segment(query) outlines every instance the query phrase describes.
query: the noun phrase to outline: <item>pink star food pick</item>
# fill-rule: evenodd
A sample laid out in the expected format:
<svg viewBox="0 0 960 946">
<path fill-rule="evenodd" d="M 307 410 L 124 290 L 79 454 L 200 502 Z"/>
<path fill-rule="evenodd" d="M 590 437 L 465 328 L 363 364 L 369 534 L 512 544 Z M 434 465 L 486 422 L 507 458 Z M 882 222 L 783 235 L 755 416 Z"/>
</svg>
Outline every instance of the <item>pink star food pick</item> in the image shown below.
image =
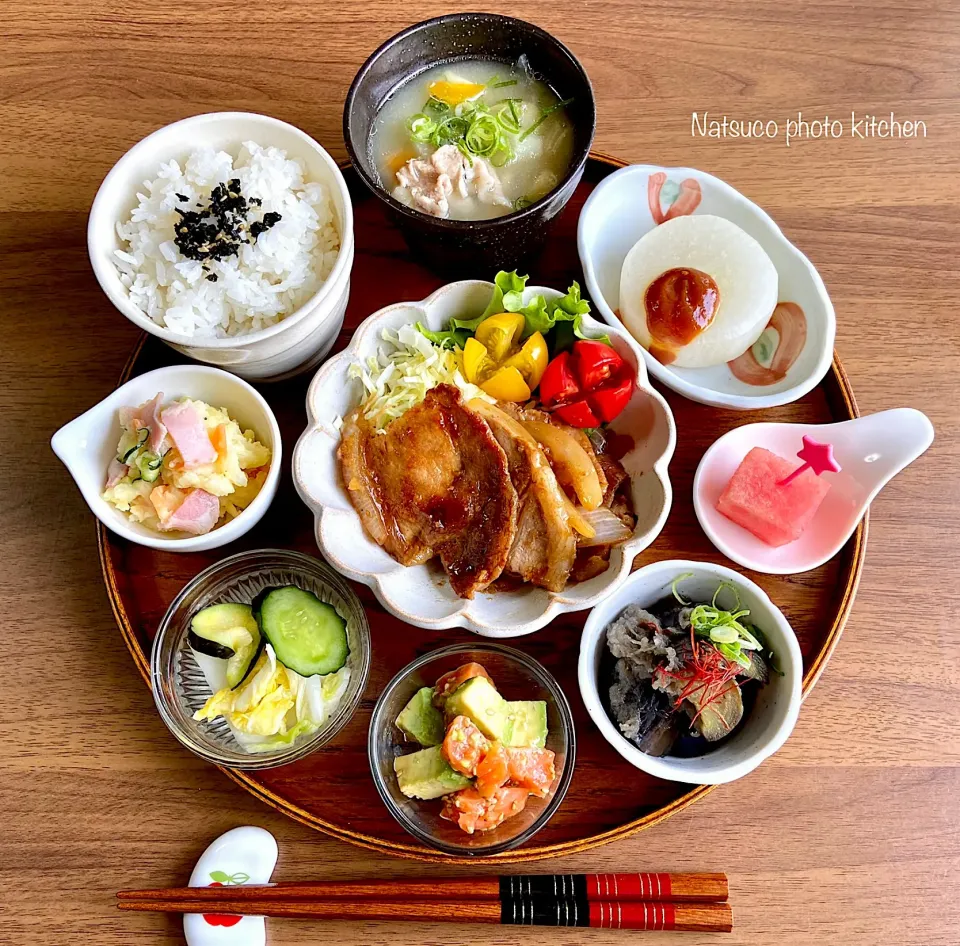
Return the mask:
<svg viewBox="0 0 960 946">
<path fill-rule="evenodd" d="M 812 469 L 816 475 L 820 476 L 823 472 L 839 472 L 841 467 L 834 457 L 832 444 L 819 442 L 804 434 L 802 438 L 803 446 L 796 456 L 805 462 L 786 477 L 778 482 L 778 486 L 786 486 L 807 469 Z"/>
</svg>

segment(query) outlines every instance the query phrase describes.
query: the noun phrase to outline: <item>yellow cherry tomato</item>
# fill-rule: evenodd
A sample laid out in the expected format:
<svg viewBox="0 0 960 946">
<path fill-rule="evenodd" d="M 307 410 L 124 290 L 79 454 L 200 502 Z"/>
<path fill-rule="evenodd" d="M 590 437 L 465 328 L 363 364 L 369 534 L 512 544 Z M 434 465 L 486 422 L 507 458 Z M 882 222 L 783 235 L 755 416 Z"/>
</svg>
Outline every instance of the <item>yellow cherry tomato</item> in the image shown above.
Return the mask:
<svg viewBox="0 0 960 946">
<path fill-rule="evenodd" d="M 526 340 L 519 351 L 512 355 L 503 362 L 503 367 L 516 367 L 524 378 L 528 386 L 531 390 L 537 387 L 546 369 L 549 358 L 547 344 L 541 332 L 536 332 Z"/>
<path fill-rule="evenodd" d="M 531 395 L 531 391 L 520 372 L 514 367 L 501 367 L 495 371 L 484 381 L 480 385 L 482 390 L 499 401 L 523 402 L 529 399 Z"/>
<path fill-rule="evenodd" d="M 476 97 L 483 93 L 486 87 L 482 84 L 467 82 L 453 82 L 445 80 L 440 80 L 430 83 L 429 94 L 453 107 Z"/>
<path fill-rule="evenodd" d="M 465 344 L 462 357 L 464 377 L 471 383 L 478 384 L 482 378 L 490 362 L 486 347 L 473 337 L 469 337 Z"/>
<path fill-rule="evenodd" d="M 507 358 L 518 345 L 526 323 L 523 315 L 515 313 L 508 313 L 504 312 L 489 317 L 480 323 L 475 333 L 476 340 L 485 347 L 489 356 L 494 363 L 499 365 Z"/>
</svg>

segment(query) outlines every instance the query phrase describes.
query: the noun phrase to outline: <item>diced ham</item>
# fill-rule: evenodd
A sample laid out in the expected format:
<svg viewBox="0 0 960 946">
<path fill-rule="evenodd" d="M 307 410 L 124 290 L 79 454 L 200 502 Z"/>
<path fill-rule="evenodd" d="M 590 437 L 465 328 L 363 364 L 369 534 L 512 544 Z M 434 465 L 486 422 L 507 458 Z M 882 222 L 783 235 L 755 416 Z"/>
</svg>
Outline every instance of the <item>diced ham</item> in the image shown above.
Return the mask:
<svg viewBox="0 0 960 946">
<path fill-rule="evenodd" d="M 143 425 L 149 427 L 150 433 L 147 443 L 148 450 L 156 454 L 161 454 L 166 437 L 167 429 L 161 418 L 160 406 L 163 398 L 163 393 L 158 393 L 152 400 L 141 406 Z"/>
<path fill-rule="evenodd" d="M 163 449 L 166 438 L 167 429 L 161 418 L 160 406 L 164 395 L 160 392 L 152 399 L 135 408 L 121 407 L 119 413 L 119 418 L 122 426 L 128 429 L 138 429 L 147 428 L 150 432 L 146 445 L 148 450 L 157 454 L 164 453 Z"/>
<path fill-rule="evenodd" d="M 129 467 L 117 458 L 113 457 L 108 467 L 107 474 L 106 488 L 110 489 L 115 486 L 126 476 L 129 471 Z"/>
<path fill-rule="evenodd" d="M 183 461 L 183 468 L 187 470 L 215 462 L 217 458 L 217 452 L 197 411 L 188 400 L 166 408 L 160 415 Z"/>
<path fill-rule="evenodd" d="M 201 489 L 193 489 L 187 493 L 185 500 L 165 521 L 160 523 L 159 529 L 163 531 L 181 531 L 196 535 L 202 535 L 212 530 L 220 518 L 220 505 L 217 497 Z"/>
</svg>

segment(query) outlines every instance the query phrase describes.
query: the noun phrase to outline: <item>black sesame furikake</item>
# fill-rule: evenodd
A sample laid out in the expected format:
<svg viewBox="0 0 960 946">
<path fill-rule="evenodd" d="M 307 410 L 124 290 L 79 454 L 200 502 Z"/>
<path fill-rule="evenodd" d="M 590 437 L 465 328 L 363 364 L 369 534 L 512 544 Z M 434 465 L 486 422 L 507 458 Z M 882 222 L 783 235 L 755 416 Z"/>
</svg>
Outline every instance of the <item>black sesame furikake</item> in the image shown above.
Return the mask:
<svg viewBox="0 0 960 946">
<path fill-rule="evenodd" d="M 199 261 L 218 260 L 237 255 L 242 244 L 252 242 L 282 219 L 281 214 L 274 212 L 265 213 L 260 221 L 248 221 L 249 204 L 260 206 L 262 201 L 256 198 L 247 201 L 242 195 L 239 179 L 235 178 L 212 189 L 208 206 L 204 207 L 202 202 L 197 203 L 198 210 L 186 210 L 175 208 L 180 217 L 174 229 L 176 246 L 186 258 Z M 184 201 L 188 199 L 177 193 L 176 197 Z"/>
</svg>

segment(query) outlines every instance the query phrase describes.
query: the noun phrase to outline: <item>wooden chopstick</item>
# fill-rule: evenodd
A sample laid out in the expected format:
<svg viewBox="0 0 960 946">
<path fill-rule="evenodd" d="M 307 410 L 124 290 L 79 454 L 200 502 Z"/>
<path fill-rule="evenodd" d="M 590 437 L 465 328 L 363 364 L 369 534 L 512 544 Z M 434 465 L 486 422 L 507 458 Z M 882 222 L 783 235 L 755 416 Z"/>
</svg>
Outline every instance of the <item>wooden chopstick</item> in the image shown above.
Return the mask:
<svg viewBox="0 0 960 946">
<path fill-rule="evenodd" d="M 663 930 L 709 932 L 731 932 L 732 912 L 728 903 L 620 902 L 591 901 L 582 909 L 576 899 L 539 899 L 519 898 L 509 902 L 475 900 L 462 902 L 391 900 L 274 900 L 233 897 L 242 887 L 214 888 L 221 895 L 216 900 L 184 899 L 121 899 L 117 904 L 121 910 L 143 912 L 210 913 L 332 920 L 390 920 L 582 927 L 639 930 Z M 196 892 L 210 888 L 187 888 Z"/>
<path fill-rule="evenodd" d="M 259 900 L 273 902 L 319 899 L 332 900 L 362 899 L 432 901 L 496 901 L 502 903 L 515 899 L 576 898 L 583 902 L 722 902 L 728 899 L 727 875 L 719 873 L 613 873 L 605 874 L 519 875 L 413 880 L 316 881 L 222 887 L 198 887 L 120 891 L 117 895 L 120 900 L 193 900 L 197 902 L 212 902 L 227 896 L 233 900 Z"/>
</svg>

